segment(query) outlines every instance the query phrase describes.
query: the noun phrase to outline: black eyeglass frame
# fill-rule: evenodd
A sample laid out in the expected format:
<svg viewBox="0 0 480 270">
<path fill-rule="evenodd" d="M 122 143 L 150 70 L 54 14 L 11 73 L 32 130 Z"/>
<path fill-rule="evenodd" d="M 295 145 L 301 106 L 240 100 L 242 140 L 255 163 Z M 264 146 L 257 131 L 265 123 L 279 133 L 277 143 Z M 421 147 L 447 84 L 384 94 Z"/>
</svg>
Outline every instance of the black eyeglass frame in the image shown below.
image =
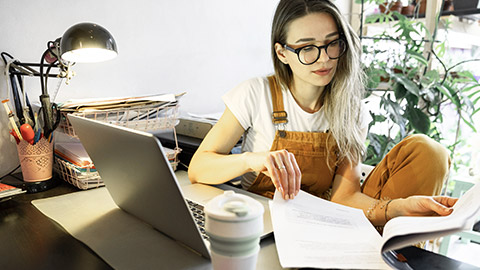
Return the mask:
<svg viewBox="0 0 480 270">
<path fill-rule="evenodd" d="M 339 37 L 339 38 L 332 41 L 327 44 L 321 46 L 317 46 L 312 44 L 300 47 L 300 48 L 295 49 L 289 46 L 286 43 L 282 46 L 286 49 L 296 54 L 297 54 L 298 59 L 302 64 L 307 65 L 311 65 L 315 63 L 320 57 L 321 55 L 321 50 L 323 49 L 325 50 L 325 54 L 332 60 L 338 59 L 342 56 L 344 55 L 348 48 L 347 43 L 344 37 Z M 317 48 L 319 52 L 317 58 L 311 63 L 307 64 L 302 61 L 300 57 L 300 51 L 307 47 L 315 47 Z M 333 43 L 338 41 L 343 41 L 344 43 L 345 48 L 343 52 L 339 54 L 339 56 L 334 58 L 330 57 L 326 51 L 327 47 L 331 45 Z"/>
</svg>

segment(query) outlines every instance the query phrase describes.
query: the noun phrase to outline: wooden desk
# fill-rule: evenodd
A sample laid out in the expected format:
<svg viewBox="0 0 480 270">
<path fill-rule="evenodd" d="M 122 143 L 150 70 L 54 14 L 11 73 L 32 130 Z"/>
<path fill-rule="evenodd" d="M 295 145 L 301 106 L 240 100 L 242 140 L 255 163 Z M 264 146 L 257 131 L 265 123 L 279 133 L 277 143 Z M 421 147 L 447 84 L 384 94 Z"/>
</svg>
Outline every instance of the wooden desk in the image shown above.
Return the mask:
<svg viewBox="0 0 480 270">
<path fill-rule="evenodd" d="M 32 200 L 50 197 L 77 191 L 79 190 L 64 181 L 58 181 L 58 185 L 52 189 L 38 193 L 28 194 L 22 194 L 0 204 L 0 269 L 92 269 L 112 269 L 109 265 L 102 260 L 98 255 L 85 245 L 74 238 L 60 226 L 48 218 L 39 211 L 30 203 Z M 12 180 L 9 175 L 1 181 L 7 183 Z"/>
<path fill-rule="evenodd" d="M 73 237 L 60 226 L 37 210 L 31 203 L 32 200 L 50 197 L 78 191 L 76 188 L 60 180 L 58 186 L 40 193 L 19 195 L 8 201 L 0 203 L 0 269 L 39 269 L 113 269 L 87 246 Z M 410 268 L 404 269 L 479 269 L 479 268 L 433 253 L 414 247 L 407 247 L 397 251 L 406 258 Z M 273 238 L 268 238 L 262 241 L 258 264 L 259 269 L 281 269 L 279 263 Z M 8 182 L 8 178 L 1 182 Z"/>
<path fill-rule="evenodd" d="M 22 194 L 0 204 L 0 269 L 108 269 L 114 269 L 85 244 L 73 237 L 57 223 L 46 216 L 30 203 L 34 200 L 56 196 L 79 191 L 78 189 L 63 181 L 58 181 L 58 186 L 44 192 L 29 194 Z M 273 236 L 263 240 L 261 244 L 261 250 L 258 262 L 258 269 L 280 269 Z M 172 258 L 170 259 L 190 260 L 187 258 Z M 3 179 L 2 182 L 9 183 L 9 179 Z M 193 258 L 199 256 L 192 253 Z"/>
</svg>

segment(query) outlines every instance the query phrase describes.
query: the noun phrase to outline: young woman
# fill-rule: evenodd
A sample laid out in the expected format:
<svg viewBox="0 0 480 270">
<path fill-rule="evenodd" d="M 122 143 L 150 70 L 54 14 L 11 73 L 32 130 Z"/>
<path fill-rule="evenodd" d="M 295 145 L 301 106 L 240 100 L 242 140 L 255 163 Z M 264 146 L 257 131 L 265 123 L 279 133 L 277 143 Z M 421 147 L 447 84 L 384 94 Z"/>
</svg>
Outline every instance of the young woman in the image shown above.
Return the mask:
<svg viewBox="0 0 480 270">
<path fill-rule="evenodd" d="M 360 167 L 367 131 L 369 116 L 361 100 L 364 94 L 362 69 L 360 63 L 360 41 L 333 3 L 327 0 L 280 0 L 273 20 L 271 44 L 275 74 L 267 78 L 257 78 L 246 81 L 227 93 L 223 98 L 226 105 L 225 112 L 203 141 L 190 163 L 189 177 L 192 182 L 216 184 L 241 176 L 243 188 L 265 196 L 272 197 L 276 188 L 285 199 L 293 199 L 301 189 L 318 196 L 342 204 L 362 209 L 373 224 L 380 226 L 393 217 L 404 215 L 448 215 L 456 199 L 445 197 L 430 197 L 438 194 L 447 175 L 450 162 L 447 151 L 441 145 L 422 135 L 409 136 L 395 147 L 373 171 L 360 187 Z M 242 154 L 228 154 L 244 133 Z"/>
</svg>

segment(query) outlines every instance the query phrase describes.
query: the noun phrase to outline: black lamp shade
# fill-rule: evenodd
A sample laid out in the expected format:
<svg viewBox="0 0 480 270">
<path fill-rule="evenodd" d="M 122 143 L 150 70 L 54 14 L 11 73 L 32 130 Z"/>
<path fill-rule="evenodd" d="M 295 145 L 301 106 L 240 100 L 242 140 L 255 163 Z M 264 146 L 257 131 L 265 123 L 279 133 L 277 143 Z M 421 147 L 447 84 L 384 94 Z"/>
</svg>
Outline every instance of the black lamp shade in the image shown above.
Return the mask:
<svg viewBox="0 0 480 270">
<path fill-rule="evenodd" d="M 71 62 L 99 62 L 109 60 L 117 56 L 117 48 L 116 43 L 113 37 L 106 29 L 99 25 L 94 23 L 79 23 L 69 28 L 63 35 L 60 42 L 61 59 Z"/>
</svg>

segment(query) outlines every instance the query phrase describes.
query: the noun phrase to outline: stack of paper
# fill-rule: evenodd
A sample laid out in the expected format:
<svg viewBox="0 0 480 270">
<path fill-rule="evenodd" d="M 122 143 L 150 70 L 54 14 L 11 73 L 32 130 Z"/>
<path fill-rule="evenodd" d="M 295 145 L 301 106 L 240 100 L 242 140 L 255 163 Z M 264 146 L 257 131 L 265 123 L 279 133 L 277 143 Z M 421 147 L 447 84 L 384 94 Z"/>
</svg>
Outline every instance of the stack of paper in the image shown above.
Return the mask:
<svg viewBox="0 0 480 270">
<path fill-rule="evenodd" d="M 88 189 L 103 186 L 104 184 L 88 154 L 79 140 L 61 132 L 55 132 L 55 142 L 54 155 L 55 161 L 53 169 L 63 180 L 81 189 Z"/>
<path fill-rule="evenodd" d="M 60 104 L 62 111 L 80 112 L 84 111 L 93 110 L 104 110 L 120 108 L 131 107 L 135 107 L 154 104 L 163 106 L 175 104 L 179 98 L 185 94 L 184 93 L 177 95 L 171 94 L 167 94 L 147 96 L 135 97 L 113 98 L 105 98 L 83 99 L 73 100 Z"/>
<path fill-rule="evenodd" d="M 147 131 L 162 129 L 172 129 L 178 122 L 178 101 L 185 93 L 177 95 L 168 94 L 138 97 L 118 98 L 96 99 L 85 99 L 70 101 L 59 105 L 63 116 L 59 126 L 62 129 L 69 135 L 76 136 L 73 131 L 66 115 L 72 114 L 87 118 L 94 119 L 98 121 L 105 122 L 138 130 Z"/>
<path fill-rule="evenodd" d="M 185 93 L 176 95 L 172 94 L 166 94 L 136 97 L 108 98 L 83 99 L 70 101 L 60 104 L 61 118 L 59 125 L 59 130 L 64 134 L 68 135 L 70 139 L 75 139 L 76 143 L 69 140 L 63 142 L 56 139 L 55 152 L 55 169 L 61 176 L 65 180 L 82 189 L 86 189 L 103 185 L 103 182 L 100 177 L 87 153 L 78 139 L 72 125 L 69 122 L 67 114 L 71 114 L 86 118 L 93 119 L 97 121 L 142 131 L 154 131 L 164 129 L 173 129 L 178 123 L 178 101 Z M 166 155 L 175 171 L 178 162 L 177 155 L 180 149 L 165 149 Z"/>
</svg>

